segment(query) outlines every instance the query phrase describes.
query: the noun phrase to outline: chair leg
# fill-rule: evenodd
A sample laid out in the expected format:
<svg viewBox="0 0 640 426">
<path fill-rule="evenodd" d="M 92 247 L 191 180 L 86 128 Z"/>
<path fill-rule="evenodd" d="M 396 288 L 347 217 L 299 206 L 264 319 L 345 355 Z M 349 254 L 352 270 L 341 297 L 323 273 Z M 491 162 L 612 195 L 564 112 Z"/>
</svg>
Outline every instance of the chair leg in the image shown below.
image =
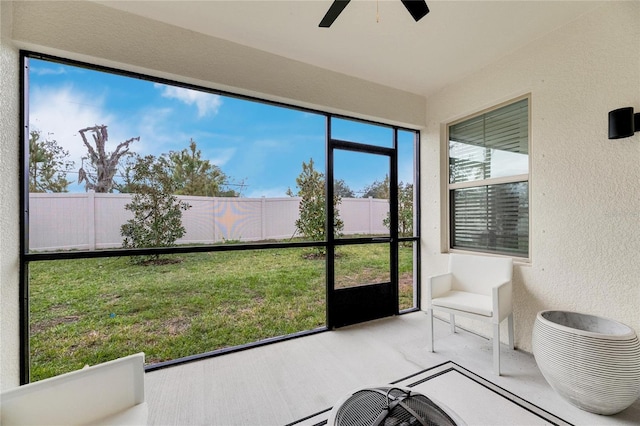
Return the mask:
<svg viewBox="0 0 640 426">
<path fill-rule="evenodd" d="M 508 325 L 509 343 L 509 347 L 511 350 L 515 350 L 514 341 L 514 326 L 513 313 L 508 316 Z"/>
<path fill-rule="evenodd" d="M 454 314 L 450 314 L 450 324 L 451 332 L 453 333 L 457 332 L 455 330 L 455 316 Z"/>
<path fill-rule="evenodd" d="M 428 349 L 429 352 L 434 352 L 434 337 L 433 316 L 433 311 L 432 309 L 428 309 L 426 313 L 427 315 L 428 334 L 429 334 L 427 341 Z"/>
<path fill-rule="evenodd" d="M 493 340 L 493 369 L 495 374 L 499 376 L 501 375 L 500 370 L 500 324 L 493 324 L 494 331 Z"/>
</svg>

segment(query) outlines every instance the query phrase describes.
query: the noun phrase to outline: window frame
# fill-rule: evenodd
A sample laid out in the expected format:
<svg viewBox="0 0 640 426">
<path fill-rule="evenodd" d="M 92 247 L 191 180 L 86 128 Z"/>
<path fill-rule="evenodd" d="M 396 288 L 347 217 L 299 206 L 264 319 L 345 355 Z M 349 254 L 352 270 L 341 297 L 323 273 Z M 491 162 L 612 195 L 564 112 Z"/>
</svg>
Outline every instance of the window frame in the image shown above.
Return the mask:
<svg viewBox="0 0 640 426">
<path fill-rule="evenodd" d="M 486 256 L 511 257 L 518 263 L 531 264 L 531 250 L 532 246 L 531 237 L 532 222 L 531 193 L 532 157 L 531 153 L 532 141 L 532 99 L 531 92 L 523 95 L 500 102 L 492 106 L 447 122 L 444 124 L 442 144 L 441 178 L 443 182 L 441 199 L 443 206 L 442 253 L 449 253 L 476 254 Z M 528 127 L 527 131 L 528 157 L 528 173 L 455 183 L 450 183 L 450 130 L 451 126 L 467 121 L 516 103 L 523 100 L 527 100 L 527 113 Z M 520 182 L 527 182 L 528 188 L 528 245 L 527 256 L 519 256 L 515 254 L 508 254 L 501 252 L 494 252 L 452 247 L 452 221 L 451 216 L 453 212 L 451 201 L 451 195 L 454 190 L 476 187 L 483 187 Z"/>
</svg>

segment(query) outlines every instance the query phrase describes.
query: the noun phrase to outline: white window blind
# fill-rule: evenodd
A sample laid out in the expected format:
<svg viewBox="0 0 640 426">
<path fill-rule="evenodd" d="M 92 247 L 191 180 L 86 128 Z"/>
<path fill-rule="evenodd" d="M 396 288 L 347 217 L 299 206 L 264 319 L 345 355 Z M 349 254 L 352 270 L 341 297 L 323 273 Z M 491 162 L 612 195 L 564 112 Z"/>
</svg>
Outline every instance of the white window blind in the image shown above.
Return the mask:
<svg viewBox="0 0 640 426">
<path fill-rule="evenodd" d="M 450 248 L 514 255 L 528 258 L 529 236 L 528 145 L 528 98 L 506 106 L 449 126 L 449 176 Z"/>
</svg>

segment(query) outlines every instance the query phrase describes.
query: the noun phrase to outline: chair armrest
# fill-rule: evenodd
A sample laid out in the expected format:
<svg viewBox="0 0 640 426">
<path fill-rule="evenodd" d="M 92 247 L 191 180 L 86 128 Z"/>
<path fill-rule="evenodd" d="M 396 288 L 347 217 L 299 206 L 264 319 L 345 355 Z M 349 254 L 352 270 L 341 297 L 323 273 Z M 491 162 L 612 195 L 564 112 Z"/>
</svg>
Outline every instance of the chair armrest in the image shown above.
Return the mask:
<svg viewBox="0 0 640 426">
<path fill-rule="evenodd" d="M 493 316 L 494 322 L 500 322 L 512 313 L 512 281 L 510 280 L 500 284 L 492 288 L 493 310 L 494 314 Z"/>
<path fill-rule="evenodd" d="M 449 291 L 451 291 L 452 285 L 452 273 L 446 273 L 442 274 L 428 277 L 427 282 L 426 294 L 427 300 L 427 307 L 431 309 L 432 303 L 432 299 L 437 298 L 443 295 Z"/>
</svg>

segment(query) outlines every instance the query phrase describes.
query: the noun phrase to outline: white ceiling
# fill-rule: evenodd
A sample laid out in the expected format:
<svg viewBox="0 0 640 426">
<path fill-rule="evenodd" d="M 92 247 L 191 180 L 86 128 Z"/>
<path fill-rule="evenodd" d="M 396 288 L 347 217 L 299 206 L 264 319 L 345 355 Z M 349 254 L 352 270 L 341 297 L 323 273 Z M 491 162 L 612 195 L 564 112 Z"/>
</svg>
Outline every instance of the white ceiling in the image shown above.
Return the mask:
<svg viewBox="0 0 640 426">
<path fill-rule="evenodd" d="M 230 1 L 208 0 L 130 1 L 97 1 L 111 7 L 220 38 L 310 64 L 403 90 L 427 96 L 522 47 L 575 19 L 580 15 L 599 6 L 599 1 L 484 1 L 426 0 L 431 12 L 416 24 L 399 0 L 353 0 L 330 28 L 319 28 L 318 24 L 334 0 L 299 0 L 295 1 L 269 0 L 238 0 Z M 375 18 L 379 9 L 379 23 Z"/>
</svg>

